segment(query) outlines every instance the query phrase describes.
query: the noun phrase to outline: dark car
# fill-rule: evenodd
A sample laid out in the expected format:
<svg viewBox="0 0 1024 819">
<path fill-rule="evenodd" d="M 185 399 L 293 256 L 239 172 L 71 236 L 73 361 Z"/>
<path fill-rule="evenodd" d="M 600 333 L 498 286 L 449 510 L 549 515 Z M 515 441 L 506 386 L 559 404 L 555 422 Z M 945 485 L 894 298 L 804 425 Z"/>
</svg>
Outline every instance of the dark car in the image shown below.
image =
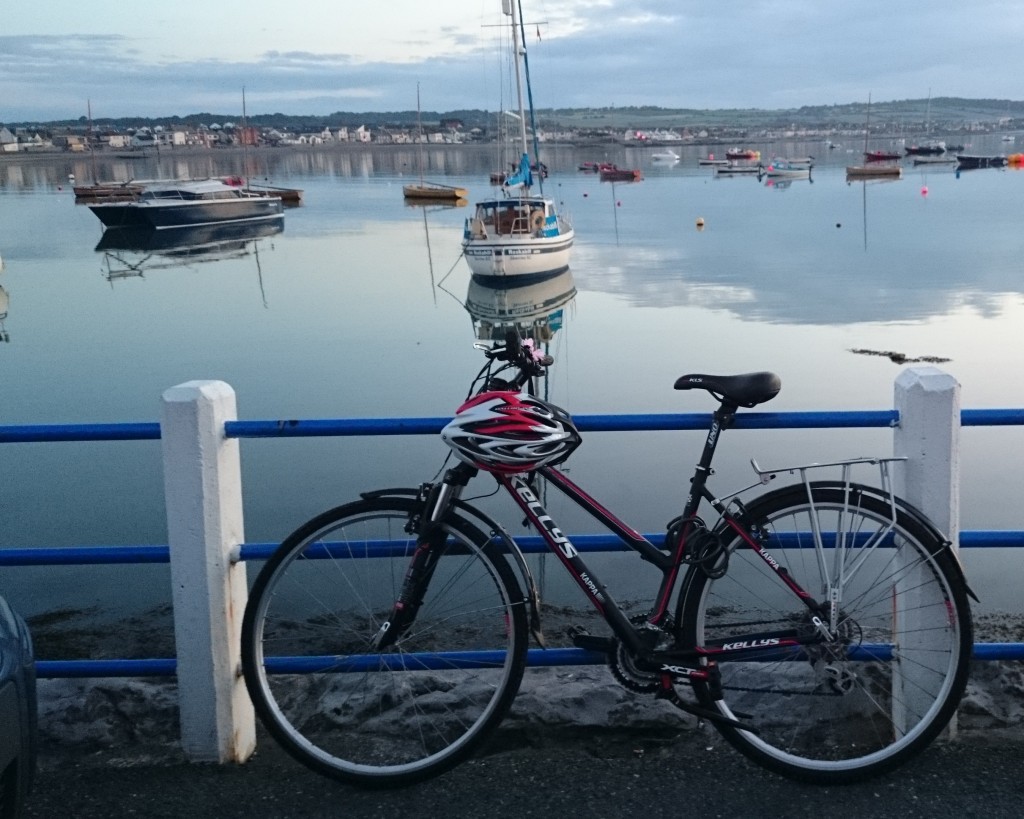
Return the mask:
<svg viewBox="0 0 1024 819">
<path fill-rule="evenodd" d="M 36 682 L 32 641 L 24 620 L 13 611 L 4 599 L 0 596 L 0 819 L 13 819 L 19 815 L 33 781 L 36 765 L 37 709 Z"/>
</svg>

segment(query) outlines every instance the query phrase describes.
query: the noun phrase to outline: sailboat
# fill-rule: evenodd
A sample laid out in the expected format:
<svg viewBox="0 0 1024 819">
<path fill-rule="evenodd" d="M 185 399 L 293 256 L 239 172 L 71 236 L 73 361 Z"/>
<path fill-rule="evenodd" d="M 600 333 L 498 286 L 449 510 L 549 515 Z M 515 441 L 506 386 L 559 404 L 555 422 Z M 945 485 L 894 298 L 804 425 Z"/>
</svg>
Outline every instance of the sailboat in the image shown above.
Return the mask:
<svg viewBox="0 0 1024 819">
<path fill-rule="evenodd" d="M 502 0 L 502 12 L 511 19 L 511 43 L 519 112 L 518 122 L 521 156 L 517 170 L 503 180 L 500 194 L 476 203 L 474 212 L 465 222 L 462 244 L 463 252 L 473 276 L 504 280 L 511 277 L 537 279 L 555 275 L 568 269 L 570 252 L 574 239 L 574 230 L 568 218 L 560 212 L 554 200 L 543 194 L 543 173 L 536 174 L 537 192 L 533 193 L 534 181 L 527 138 L 523 72 L 527 67 L 524 30 L 522 25 L 519 0 Z M 525 83 L 529 91 L 529 76 L 527 71 Z M 532 124 L 532 96 L 530 111 Z M 537 167 L 541 167 L 538 156 Z"/>
<path fill-rule="evenodd" d="M 868 150 L 868 142 L 870 130 L 870 114 L 871 98 L 869 93 L 868 98 L 866 116 L 864 154 L 866 164 L 861 166 L 847 166 L 846 171 L 847 180 L 856 179 L 865 179 L 886 178 L 890 179 L 902 177 L 902 168 L 897 164 L 879 164 L 878 160 L 883 158 Z M 898 159 L 898 155 L 886 156 L 885 159 Z"/>
<path fill-rule="evenodd" d="M 417 82 L 417 162 L 419 173 L 419 182 L 403 185 L 403 197 L 411 200 L 450 201 L 465 200 L 468 196 L 468 191 L 463 188 L 425 181 L 423 174 L 424 159 L 423 154 L 423 137 L 420 104 L 420 88 Z"/>
<path fill-rule="evenodd" d="M 908 156 L 937 156 L 946 153 L 946 145 L 944 141 L 932 139 L 928 136 L 931 130 L 930 115 L 930 105 L 931 89 L 929 89 L 926 106 L 925 125 L 926 139 L 918 145 L 906 146 L 905 151 Z"/>
</svg>

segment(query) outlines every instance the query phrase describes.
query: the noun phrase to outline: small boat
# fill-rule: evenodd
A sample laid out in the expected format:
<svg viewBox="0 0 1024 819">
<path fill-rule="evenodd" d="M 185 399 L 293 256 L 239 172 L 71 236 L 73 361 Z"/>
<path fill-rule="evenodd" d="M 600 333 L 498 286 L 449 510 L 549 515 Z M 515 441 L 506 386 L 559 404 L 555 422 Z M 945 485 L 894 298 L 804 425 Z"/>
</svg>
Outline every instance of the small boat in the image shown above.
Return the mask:
<svg viewBox="0 0 1024 819">
<path fill-rule="evenodd" d="M 769 178 L 805 179 L 810 177 L 810 166 L 806 164 L 793 164 L 782 161 L 774 161 L 763 169 L 763 174 Z"/>
<path fill-rule="evenodd" d="M 716 159 L 712 156 L 705 158 L 698 159 L 698 165 L 703 166 L 724 166 L 730 164 L 730 160 L 726 159 Z"/>
<path fill-rule="evenodd" d="M 128 200 L 136 199 L 142 191 L 145 185 L 135 182 L 111 183 L 103 183 L 97 182 L 89 185 L 73 186 L 73 190 L 76 200 L 80 202 L 91 201 Z"/>
<path fill-rule="evenodd" d="M 404 199 L 438 201 L 467 199 L 468 191 L 464 188 L 433 182 L 425 181 L 423 171 L 424 163 L 422 143 L 423 138 L 420 103 L 420 88 L 417 82 L 417 143 L 419 147 L 417 158 L 417 163 L 419 174 L 419 182 L 403 185 L 403 195 Z"/>
<path fill-rule="evenodd" d="M 864 157 L 866 162 L 879 162 L 900 160 L 901 156 L 900 154 L 892 151 L 878 150 L 871 151 L 864 151 Z"/>
<path fill-rule="evenodd" d="M 506 281 L 513 277 L 524 283 L 556 274 L 568 269 L 575 233 L 570 220 L 553 198 L 545 195 L 543 189 L 544 170 L 537 157 L 536 192 L 532 190 L 535 183 L 535 175 L 530 161 L 525 98 L 529 88 L 528 73 L 524 84 L 522 67 L 526 59 L 525 46 L 520 44 L 520 3 L 502 3 L 502 14 L 510 18 L 510 59 L 515 68 L 515 80 L 518 104 L 518 140 L 521 156 L 517 169 L 502 181 L 502 190 L 496 195 L 477 202 L 473 214 L 465 220 L 462 241 L 463 255 L 473 275 L 488 280 Z"/>
<path fill-rule="evenodd" d="M 920 145 L 908 146 L 904 148 L 906 155 L 911 156 L 932 156 L 944 154 L 946 151 L 946 146 L 944 142 L 940 141 L 931 141 Z"/>
<path fill-rule="evenodd" d="M 927 165 L 951 165 L 956 164 L 957 160 L 955 158 L 946 156 L 929 156 L 914 156 L 912 162 L 914 166 Z"/>
<path fill-rule="evenodd" d="M 760 152 L 752 149 L 738 148 L 734 148 L 726 150 L 726 160 L 760 160 Z"/>
<path fill-rule="evenodd" d="M 625 169 L 619 168 L 613 164 L 602 166 L 599 171 L 600 181 L 625 181 L 629 182 L 640 181 L 643 179 L 643 173 L 638 169 Z"/>
<path fill-rule="evenodd" d="M 600 167 L 600 163 L 591 161 L 583 161 L 578 166 L 578 170 L 586 172 L 598 173 Z"/>
<path fill-rule="evenodd" d="M 804 157 L 789 158 L 787 157 L 774 157 L 771 161 L 772 164 L 785 164 L 791 166 L 812 166 L 814 162 L 814 156 L 806 156 Z"/>
<path fill-rule="evenodd" d="M 656 163 L 669 164 L 673 164 L 680 161 L 680 156 L 671 150 L 667 150 L 663 151 L 657 152 L 651 154 L 651 160 Z"/>
<path fill-rule="evenodd" d="M 972 155 L 959 154 L 956 157 L 959 169 L 998 168 L 1007 166 L 1007 156 L 1000 156 Z"/>
<path fill-rule="evenodd" d="M 285 206 L 297 206 L 301 204 L 304 191 L 300 189 L 281 187 L 269 185 L 249 183 L 247 187 L 249 191 L 260 195 L 277 196 L 281 198 L 282 202 Z"/>
<path fill-rule="evenodd" d="M 714 170 L 716 176 L 758 175 L 762 174 L 763 170 L 762 166 L 757 164 L 741 165 L 732 163 L 722 166 L 716 166 Z"/>
<path fill-rule="evenodd" d="M 902 177 L 902 168 L 898 165 L 868 165 L 866 166 L 848 166 L 846 169 L 846 175 L 847 181 L 853 180 L 882 179 L 897 179 Z"/>
<path fill-rule="evenodd" d="M 410 199 L 436 201 L 451 201 L 464 200 L 468 198 L 468 189 L 459 187 L 430 182 L 410 183 L 403 186 L 403 198 Z"/>
<path fill-rule="evenodd" d="M 254 221 L 275 218 L 283 212 L 282 197 L 251 193 L 240 187 L 229 185 L 218 179 L 207 179 L 147 185 L 136 199 L 122 202 L 110 201 L 87 205 L 106 227 L 144 227 L 162 229 L 230 222 Z"/>
</svg>

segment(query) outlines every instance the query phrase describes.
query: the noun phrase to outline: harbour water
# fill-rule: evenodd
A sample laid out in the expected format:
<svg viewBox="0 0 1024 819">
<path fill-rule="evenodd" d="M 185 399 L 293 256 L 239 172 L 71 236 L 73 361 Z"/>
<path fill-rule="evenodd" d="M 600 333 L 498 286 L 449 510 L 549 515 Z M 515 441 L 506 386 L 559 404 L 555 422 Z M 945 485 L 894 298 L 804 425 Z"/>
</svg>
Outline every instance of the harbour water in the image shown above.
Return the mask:
<svg viewBox="0 0 1024 819">
<path fill-rule="evenodd" d="M 187 380 L 217 378 L 233 385 L 242 419 L 444 416 L 453 413 L 482 361 L 472 342 L 482 331 L 467 306 L 508 305 L 508 293 L 471 292 L 469 269 L 460 257 L 461 227 L 471 207 L 409 207 L 400 188 L 414 173 L 412 148 L 287 151 L 123 159 L 0 159 L 0 284 L 7 298 L 0 349 L 3 396 L 0 425 L 157 421 L 162 391 Z M 554 148 L 544 152 L 551 174 L 544 186 L 574 218 L 577 236 L 569 282 L 540 297 L 559 301 L 550 348 L 556 360 L 547 388 L 550 399 L 575 413 L 703 412 L 712 406 L 702 394 L 673 392 L 672 382 L 685 372 L 777 371 L 784 389 L 764 410 L 890 409 L 896 375 L 920 356 L 959 380 L 965 408 L 1021 407 L 1020 340 L 1024 303 L 1020 219 L 1024 174 L 1011 170 L 964 171 L 906 164 L 900 181 L 846 183 L 844 168 L 860 157 L 816 142 L 757 146 L 763 155 L 817 156 L 811 179 L 782 184 L 754 177 L 720 178 L 696 161 L 708 148 L 686 148 L 677 164 L 654 163 L 651 148 Z M 0 445 L 0 547 L 166 543 L 159 443 L 158 442 Z M 103 248 L 100 222 L 72 197 L 69 180 L 193 177 L 246 172 L 255 179 L 304 190 L 304 205 L 286 211 L 284 231 L 223 247 L 218 255 Z M 242 441 L 246 541 L 277 541 L 313 513 L 353 498 L 364 488 L 417 484 L 434 476 L 447 453 L 440 440 L 406 437 Z M 698 433 L 594 433 L 570 461 L 573 478 L 643 531 L 659 531 L 677 511 L 701 437 Z M 165 567 L 84 567 L 64 570 L 19 568 L 0 571 L 0 591 L 27 615 L 62 606 L 105 612 L 144 609 L 168 600 Z M 964 431 L 962 521 L 965 529 L 1024 529 L 1024 512 L 1017 498 L 1024 430 L 968 428 Z M 891 452 L 891 435 L 886 430 L 731 432 L 721 447 L 714 485 L 723 490 L 752 483 L 748 459 L 771 465 Z M 469 188 L 471 200 L 489 193 L 488 174 L 501 167 L 490 149 L 431 146 L 427 178 Z M 972 581 L 989 610 L 1020 605 L 1006 572 L 1024 573 L 1024 555 L 967 554 Z M 610 184 L 576 170 L 581 161 L 606 161 L 643 170 L 643 182 Z M 552 502 L 552 513 L 568 531 L 583 531 L 587 523 Z M 973 153 L 1001 153 L 996 139 L 970 146 Z M 607 578 L 621 574 L 608 557 Z"/>
</svg>

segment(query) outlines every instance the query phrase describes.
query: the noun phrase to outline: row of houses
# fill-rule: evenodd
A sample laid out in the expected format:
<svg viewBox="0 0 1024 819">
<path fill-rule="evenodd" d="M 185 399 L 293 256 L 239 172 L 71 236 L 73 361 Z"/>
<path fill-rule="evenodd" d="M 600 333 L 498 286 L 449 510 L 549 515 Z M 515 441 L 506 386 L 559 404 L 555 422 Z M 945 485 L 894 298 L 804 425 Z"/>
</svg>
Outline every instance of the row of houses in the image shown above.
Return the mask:
<svg viewBox="0 0 1024 819">
<path fill-rule="evenodd" d="M 293 133 L 272 128 L 240 127 L 230 123 L 183 129 L 161 127 L 132 129 L 125 132 L 106 130 L 19 128 L 12 130 L 0 125 L 0 152 L 64 151 L 77 152 L 112 150 L 169 149 L 180 147 L 200 147 L 213 148 L 237 145 L 325 145 L 342 143 L 415 144 L 419 142 L 442 144 L 456 144 L 463 141 L 460 129 L 454 124 L 427 132 L 417 129 L 390 129 L 382 127 L 372 130 L 366 126 L 323 128 L 313 131 Z"/>
</svg>

